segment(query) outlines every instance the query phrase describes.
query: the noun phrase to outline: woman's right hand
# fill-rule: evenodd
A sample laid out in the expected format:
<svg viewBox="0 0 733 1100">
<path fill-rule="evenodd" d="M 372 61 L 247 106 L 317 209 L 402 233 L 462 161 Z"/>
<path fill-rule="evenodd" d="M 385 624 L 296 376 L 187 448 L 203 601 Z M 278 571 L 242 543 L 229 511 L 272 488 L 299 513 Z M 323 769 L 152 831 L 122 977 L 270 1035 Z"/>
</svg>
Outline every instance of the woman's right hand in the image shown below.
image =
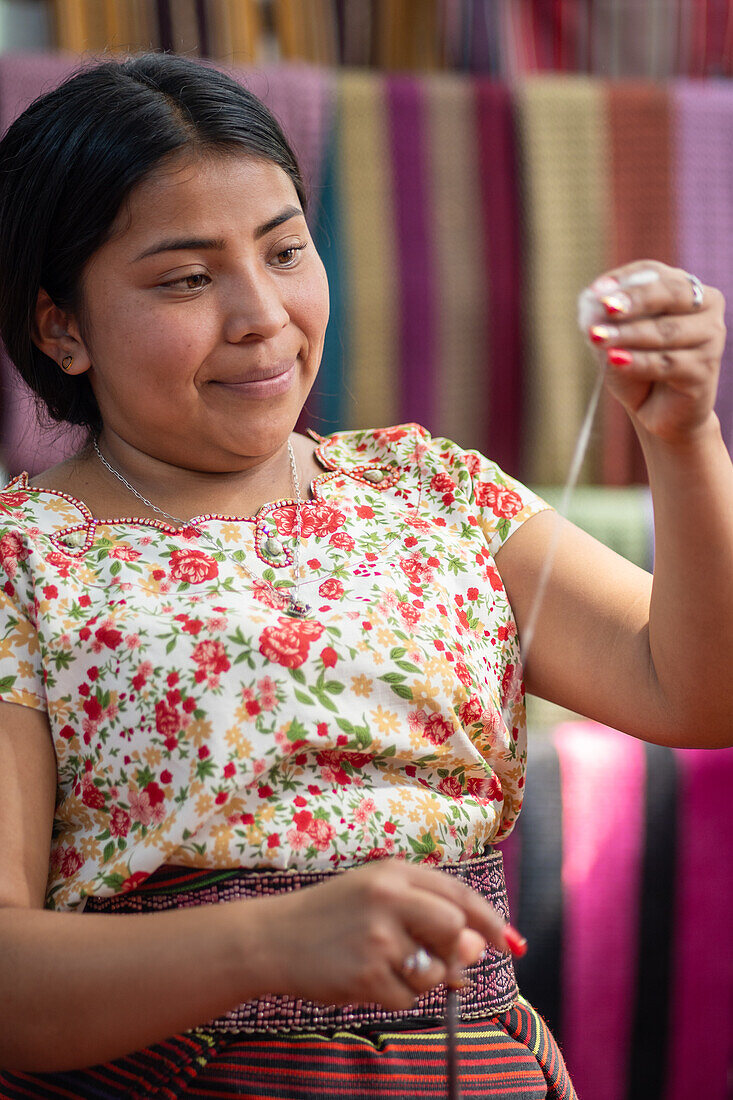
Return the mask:
<svg viewBox="0 0 733 1100">
<path fill-rule="evenodd" d="M 375 1002 L 392 1011 L 411 1008 L 416 997 L 441 983 L 461 985 L 461 969 L 478 961 L 489 942 L 500 950 L 509 950 L 504 931 L 506 924 L 493 907 L 465 884 L 442 871 L 389 858 L 352 869 L 322 884 L 262 900 L 263 938 L 271 964 L 272 985 L 267 992 L 290 995 L 327 1004 L 341 1004 Z M 429 969 L 405 971 L 404 962 L 422 946 L 433 958 Z"/>
</svg>

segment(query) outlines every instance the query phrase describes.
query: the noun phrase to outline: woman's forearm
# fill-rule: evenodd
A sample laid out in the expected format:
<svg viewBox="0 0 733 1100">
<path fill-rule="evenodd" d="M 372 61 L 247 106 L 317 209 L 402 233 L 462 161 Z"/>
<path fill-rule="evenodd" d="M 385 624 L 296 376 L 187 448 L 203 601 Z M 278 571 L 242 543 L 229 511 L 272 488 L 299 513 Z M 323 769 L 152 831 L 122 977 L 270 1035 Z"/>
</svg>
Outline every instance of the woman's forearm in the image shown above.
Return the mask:
<svg viewBox="0 0 733 1100">
<path fill-rule="evenodd" d="M 77 914 L 15 908 L 0 909 L 0 1068 L 42 1072 L 69 1070 L 114 1059 L 223 1014 L 237 1003 L 267 992 L 268 959 L 265 944 L 263 910 L 269 903 L 255 899 L 142 915 Z"/>
<path fill-rule="evenodd" d="M 708 424 L 684 445 L 670 444 L 639 432 L 649 473 L 654 504 L 655 540 L 655 563 L 649 625 L 649 644 L 655 672 L 671 720 L 683 725 L 695 743 L 695 731 L 706 744 L 730 744 L 733 731 L 729 689 L 733 659 L 733 466 L 721 436 L 719 421 L 713 413 Z"/>
</svg>

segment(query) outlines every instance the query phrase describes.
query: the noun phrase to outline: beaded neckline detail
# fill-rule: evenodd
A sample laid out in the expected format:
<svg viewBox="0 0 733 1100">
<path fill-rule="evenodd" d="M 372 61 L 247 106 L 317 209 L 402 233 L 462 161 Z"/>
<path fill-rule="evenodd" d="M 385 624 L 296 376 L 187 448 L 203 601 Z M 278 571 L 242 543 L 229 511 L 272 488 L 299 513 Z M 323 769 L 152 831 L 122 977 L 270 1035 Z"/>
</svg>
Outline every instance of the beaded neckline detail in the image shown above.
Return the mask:
<svg viewBox="0 0 733 1100">
<path fill-rule="evenodd" d="M 60 530 L 66 533 L 87 528 L 91 535 L 97 527 L 117 526 L 146 527 L 186 537 L 197 527 L 208 522 L 251 523 L 256 529 L 267 520 L 269 513 L 277 509 L 296 505 L 295 498 L 282 498 L 263 504 L 253 516 L 242 516 L 220 513 L 208 513 L 192 517 L 185 526 L 178 527 L 157 519 L 142 517 L 96 517 L 80 499 L 65 491 L 29 485 L 27 472 L 23 470 L 4 487 L 3 492 L 16 492 L 21 491 L 57 497 L 74 506 L 81 514 L 81 521 L 76 524 L 67 524 Z M 334 437 L 321 437 L 309 432 L 314 440 L 321 440 L 313 453 L 324 470 L 309 483 L 312 498 L 302 501 L 302 508 L 307 509 L 327 502 L 320 489 L 339 476 L 347 476 L 378 491 L 392 487 L 402 477 L 402 467 L 388 463 L 368 462 L 351 467 L 337 465 L 327 454 L 328 448 L 339 441 Z M 374 471 L 381 475 L 378 479 L 374 479 Z"/>
</svg>

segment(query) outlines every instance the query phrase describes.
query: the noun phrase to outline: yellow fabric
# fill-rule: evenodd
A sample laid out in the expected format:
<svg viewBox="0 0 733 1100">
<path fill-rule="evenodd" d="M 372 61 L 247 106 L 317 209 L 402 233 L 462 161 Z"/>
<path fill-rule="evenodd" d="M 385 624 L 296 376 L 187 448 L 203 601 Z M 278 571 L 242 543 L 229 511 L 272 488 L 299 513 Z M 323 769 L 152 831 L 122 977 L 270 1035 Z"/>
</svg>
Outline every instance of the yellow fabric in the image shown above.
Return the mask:
<svg viewBox="0 0 733 1100">
<path fill-rule="evenodd" d="M 467 446 L 485 437 L 489 403 L 488 345 L 486 265 L 482 255 L 481 200 L 477 170 L 475 99 L 472 83 L 461 77 L 441 76 L 425 81 L 428 147 L 427 179 L 431 187 L 429 221 L 432 227 L 434 272 L 438 291 L 436 298 L 437 339 L 435 351 L 435 420 L 443 434 Z"/>
<path fill-rule="evenodd" d="M 608 142 L 603 86 L 584 77 L 540 77 L 529 80 L 518 92 L 519 125 L 525 185 L 526 237 L 526 302 L 525 306 L 527 353 L 525 439 L 531 441 L 525 452 L 525 476 L 536 482 L 562 483 L 566 478 L 574 444 L 595 378 L 595 365 L 576 323 L 578 293 L 604 269 L 608 251 Z M 582 476 L 583 480 L 596 480 L 599 464 L 597 430 L 592 438 Z"/>
<path fill-rule="evenodd" d="M 346 270 L 348 350 L 345 359 L 350 373 L 344 404 L 346 426 L 373 426 L 398 420 L 398 381 L 396 370 L 399 360 L 398 302 L 399 294 L 395 261 L 394 215 L 385 85 L 371 73 L 354 71 L 344 72 L 339 81 L 338 177 L 341 190 L 340 204 L 344 212 L 342 251 Z"/>
</svg>

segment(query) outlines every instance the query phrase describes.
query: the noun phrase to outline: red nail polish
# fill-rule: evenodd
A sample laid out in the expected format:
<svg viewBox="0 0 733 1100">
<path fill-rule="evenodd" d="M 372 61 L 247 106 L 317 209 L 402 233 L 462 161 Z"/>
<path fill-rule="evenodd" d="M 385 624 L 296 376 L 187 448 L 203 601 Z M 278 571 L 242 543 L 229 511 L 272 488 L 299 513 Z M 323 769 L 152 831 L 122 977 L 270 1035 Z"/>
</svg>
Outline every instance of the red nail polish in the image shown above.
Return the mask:
<svg viewBox="0 0 733 1100">
<path fill-rule="evenodd" d="M 589 335 L 592 342 L 597 345 L 603 344 L 619 336 L 619 329 L 615 326 L 611 325 L 595 324 L 589 328 Z"/>
<path fill-rule="evenodd" d="M 608 362 L 615 366 L 623 367 L 624 366 L 629 366 L 633 360 L 633 355 L 627 351 L 619 348 L 612 348 L 608 350 L 607 355 Z"/>
<path fill-rule="evenodd" d="M 628 295 L 621 291 L 599 299 L 609 315 L 615 316 L 628 313 L 631 306 L 631 300 Z"/>
<path fill-rule="evenodd" d="M 504 928 L 504 933 L 505 939 L 512 953 L 516 956 L 520 957 L 527 953 L 527 940 L 512 926 L 508 923 Z"/>
</svg>

